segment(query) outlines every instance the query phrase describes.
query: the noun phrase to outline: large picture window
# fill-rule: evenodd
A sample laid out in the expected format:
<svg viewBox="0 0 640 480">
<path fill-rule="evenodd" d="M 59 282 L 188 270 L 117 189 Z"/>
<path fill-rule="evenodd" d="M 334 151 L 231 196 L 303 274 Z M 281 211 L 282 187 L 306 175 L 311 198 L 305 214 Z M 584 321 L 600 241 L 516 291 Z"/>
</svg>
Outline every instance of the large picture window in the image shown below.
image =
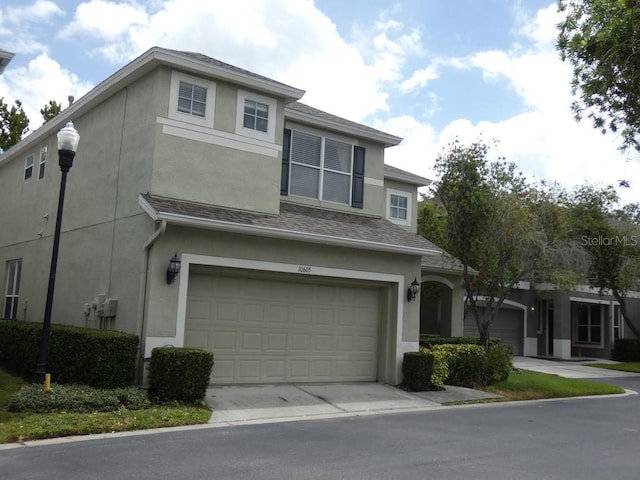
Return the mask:
<svg viewBox="0 0 640 480">
<path fill-rule="evenodd" d="M 577 344 L 587 344 L 597 346 L 601 346 L 603 342 L 603 325 L 606 306 L 598 303 L 593 303 L 571 302 L 571 311 L 574 329 L 574 342 Z"/>
<path fill-rule="evenodd" d="M 17 315 L 21 270 L 21 260 L 19 259 L 7 261 L 6 268 L 6 278 L 5 297 L 3 314 L 3 318 L 8 319 L 16 319 Z"/>
<path fill-rule="evenodd" d="M 351 201 L 352 171 L 352 160 L 353 145 L 343 142 L 299 131 L 293 131 L 291 139 L 291 151 L 290 160 L 291 166 L 290 175 L 289 194 L 349 205 Z"/>
</svg>

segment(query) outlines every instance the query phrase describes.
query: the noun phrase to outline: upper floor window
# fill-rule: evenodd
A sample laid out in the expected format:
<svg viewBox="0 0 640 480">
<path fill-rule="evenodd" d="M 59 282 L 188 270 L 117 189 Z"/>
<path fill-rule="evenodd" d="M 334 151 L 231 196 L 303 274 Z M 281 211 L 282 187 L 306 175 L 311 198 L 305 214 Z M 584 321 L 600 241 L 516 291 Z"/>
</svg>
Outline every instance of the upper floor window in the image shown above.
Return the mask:
<svg viewBox="0 0 640 480">
<path fill-rule="evenodd" d="M 207 89 L 201 86 L 181 81 L 179 82 L 178 104 L 177 111 L 204 118 L 206 110 L 207 94 Z"/>
<path fill-rule="evenodd" d="M 21 270 L 21 259 L 7 261 L 6 268 L 6 279 L 5 298 L 3 314 L 3 318 L 8 319 L 17 319 L 17 311 L 18 305 Z"/>
<path fill-rule="evenodd" d="M 277 99 L 240 89 L 237 96 L 236 134 L 247 137 L 271 143 L 275 143 L 275 131 L 277 107 Z"/>
<path fill-rule="evenodd" d="M 39 178 L 40 179 L 44 178 L 46 164 L 48 153 L 48 148 L 46 145 L 41 148 L 40 154 L 39 169 L 38 179 Z"/>
<path fill-rule="evenodd" d="M 283 151 L 281 181 L 281 195 L 288 194 L 349 205 L 355 208 L 363 208 L 364 190 L 365 148 L 342 141 L 321 136 L 312 133 L 285 129 L 283 137 Z"/>
<path fill-rule="evenodd" d="M 298 131 L 292 131 L 291 150 L 290 194 L 327 201 L 345 204 L 350 204 L 351 196 L 352 154 L 353 145 L 339 141 Z"/>
<path fill-rule="evenodd" d="M 24 179 L 26 180 L 32 177 L 33 176 L 34 160 L 34 154 L 32 153 L 26 157 L 25 162 L 25 166 Z"/>
<path fill-rule="evenodd" d="M 246 99 L 245 100 L 243 122 L 243 127 L 263 132 L 268 132 L 269 105 Z"/>
<path fill-rule="evenodd" d="M 171 78 L 171 87 L 170 92 L 168 117 L 171 119 L 204 127 L 213 128 L 213 122 L 215 99 L 216 84 L 209 80 L 175 71 L 173 71 Z"/>
<path fill-rule="evenodd" d="M 387 192 L 387 218 L 392 222 L 403 225 L 409 225 L 411 222 L 411 205 L 410 201 L 411 195 L 409 192 L 405 192 L 389 189 Z"/>
</svg>

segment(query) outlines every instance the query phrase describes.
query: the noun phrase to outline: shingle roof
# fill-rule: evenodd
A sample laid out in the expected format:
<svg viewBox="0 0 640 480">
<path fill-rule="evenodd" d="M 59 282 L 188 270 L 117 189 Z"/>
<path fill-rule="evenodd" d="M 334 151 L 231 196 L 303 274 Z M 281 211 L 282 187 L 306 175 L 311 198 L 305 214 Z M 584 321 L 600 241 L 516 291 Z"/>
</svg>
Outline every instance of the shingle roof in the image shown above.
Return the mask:
<svg viewBox="0 0 640 480">
<path fill-rule="evenodd" d="M 417 175 L 390 165 L 384 164 L 384 172 L 386 177 L 397 179 L 409 182 L 419 186 L 427 186 L 431 184 L 432 180 Z"/>
<path fill-rule="evenodd" d="M 302 240 L 307 236 L 309 240 L 328 239 L 342 240 L 346 243 L 353 242 L 353 246 L 385 251 L 393 247 L 394 252 L 423 255 L 422 266 L 432 266 L 438 269 L 448 269 L 449 261 L 441 258 L 446 254 L 432 243 L 420 236 L 409 232 L 381 217 L 370 216 L 317 208 L 288 202 L 281 202 L 279 215 L 236 210 L 182 200 L 157 196 L 147 193 L 141 195 L 141 199 L 150 207 L 152 216 L 169 222 L 184 223 L 188 220 L 210 222 L 210 227 L 223 229 L 226 225 L 240 227 L 249 234 L 264 235 L 268 233 L 285 232 Z"/>
<path fill-rule="evenodd" d="M 401 138 L 373 128 L 323 111 L 307 105 L 298 101 L 286 104 L 285 111 L 285 116 L 295 116 L 296 113 L 304 115 L 327 122 L 332 123 L 344 130 L 345 127 L 359 131 L 384 140 L 385 144 L 390 146 L 399 144 L 403 140 Z"/>
</svg>

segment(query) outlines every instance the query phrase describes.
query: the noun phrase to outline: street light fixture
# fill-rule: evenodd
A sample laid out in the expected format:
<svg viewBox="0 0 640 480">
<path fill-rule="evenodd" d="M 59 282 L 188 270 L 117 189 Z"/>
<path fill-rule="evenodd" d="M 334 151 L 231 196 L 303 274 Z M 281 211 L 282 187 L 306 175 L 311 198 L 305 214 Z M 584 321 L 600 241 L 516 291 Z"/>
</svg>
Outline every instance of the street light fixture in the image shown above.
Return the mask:
<svg viewBox="0 0 640 480">
<path fill-rule="evenodd" d="M 78 145 L 80 136 L 74 127 L 72 122 L 69 122 L 57 133 L 59 164 L 62 174 L 61 179 L 54 237 L 50 271 L 46 301 L 43 325 L 40 341 L 39 352 L 36 374 L 36 382 L 45 384 L 47 361 L 48 347 L 55 282 L 59 246 L 61 229 L 61 224 L 63 209 L 67 174 L 72 166 Z"/>
</svg>

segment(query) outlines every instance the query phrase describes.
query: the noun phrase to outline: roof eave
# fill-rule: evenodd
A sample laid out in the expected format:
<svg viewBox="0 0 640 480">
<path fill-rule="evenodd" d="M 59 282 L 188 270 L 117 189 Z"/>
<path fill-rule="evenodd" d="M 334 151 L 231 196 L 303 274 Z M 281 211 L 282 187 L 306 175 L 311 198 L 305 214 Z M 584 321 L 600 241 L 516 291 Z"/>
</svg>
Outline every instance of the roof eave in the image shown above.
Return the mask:
<svg viewBox="0 0 640 480">
<path fill-rule="evenodd" d="M 412 247 L 340 237 L 281 229 L 269 227 L 241 224 L 230 222 L 158 211 L 146 201 L 144 197 L 139 195 L 139 204 L 152 219 L 158 221 L 165 221 L 169 224 L 249 235 L 266 237 L 336 246 L 400 254 L 421 256 L 440 255 L 439 251 L 423 248 Z"/>
<path fill-rule="evenodd" d="M 292 120 L 311 124 L 317 126 L 371 140 L 384 144 L 385 147 L 395 146 L 401 144 L 402 138 L 382 132 L 376 133 L 365 129 L 361 129 L 356 127 L 335 122 L 309 114 L 289 109 L 285 109 L 285 118 Z"/>
</svg>

